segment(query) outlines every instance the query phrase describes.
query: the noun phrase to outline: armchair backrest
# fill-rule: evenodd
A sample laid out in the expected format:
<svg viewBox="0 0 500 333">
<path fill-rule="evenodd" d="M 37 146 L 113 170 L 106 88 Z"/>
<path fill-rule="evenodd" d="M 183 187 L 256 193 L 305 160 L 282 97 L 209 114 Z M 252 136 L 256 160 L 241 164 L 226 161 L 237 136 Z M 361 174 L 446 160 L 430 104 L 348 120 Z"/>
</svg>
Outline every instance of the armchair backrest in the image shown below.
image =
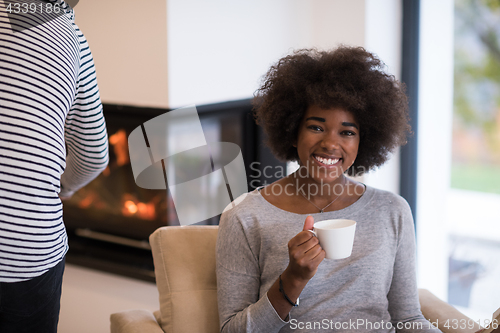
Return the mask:
<svg viewBox="0 0 500 333">
<path fill-rule="evenodd" d="M 160 324 L 165 332 L 177 333 L 190 332 L 205 333 L 219 332 L 219 321 L 217 305 L 217 289 L 215 267 L 215 250 L 218 226 L 169 226 L 157 229 L 150 237 L 155 269 L 156 282 L 159 291 L 160 309 L 161 315 Z"/>
</svg>

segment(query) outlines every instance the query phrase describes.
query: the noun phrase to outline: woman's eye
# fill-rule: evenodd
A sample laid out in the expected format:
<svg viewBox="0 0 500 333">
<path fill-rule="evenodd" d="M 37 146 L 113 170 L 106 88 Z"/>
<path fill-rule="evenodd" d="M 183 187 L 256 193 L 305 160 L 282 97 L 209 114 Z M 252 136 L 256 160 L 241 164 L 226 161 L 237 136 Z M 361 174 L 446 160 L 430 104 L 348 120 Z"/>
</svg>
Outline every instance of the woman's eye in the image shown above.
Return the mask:
<svg viewBox="0 0 500 333">
<path fill-rule="evenodd" d="M 352 136 L 356 135 L 356 133 L 352 131 L 343 131 L 343 134 L 348 136 Z"/>
<path fill-rule="evenodd" d="M 308 126 L 308 128 L 313 130 L 316 131 L 322 131 L 322 128 L 316 125 L 312 125 Z"/>
</svg>

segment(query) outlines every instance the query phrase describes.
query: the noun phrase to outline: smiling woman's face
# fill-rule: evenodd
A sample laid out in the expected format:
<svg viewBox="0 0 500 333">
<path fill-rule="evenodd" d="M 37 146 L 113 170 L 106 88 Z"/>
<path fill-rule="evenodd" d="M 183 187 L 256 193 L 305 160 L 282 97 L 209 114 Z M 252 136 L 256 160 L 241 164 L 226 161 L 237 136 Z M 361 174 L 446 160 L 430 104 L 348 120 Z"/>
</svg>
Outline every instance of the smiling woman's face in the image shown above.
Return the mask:
<svg viewBox="0 0 500 333">
<path fill-rule="evenodd" d="M 360 133 L 359 124 L 351 113 L 341 108 L 323 109 L 315 105 L 313 105 L 308 108 L 304 117 L 300 125 L 296 144 L 301 166 L 307 168 L 309 177 L 313 180 L 320 183 L 329 183 L 333 182 L 354 163 L 358 152 L 360 137 Z"/>
</svg>

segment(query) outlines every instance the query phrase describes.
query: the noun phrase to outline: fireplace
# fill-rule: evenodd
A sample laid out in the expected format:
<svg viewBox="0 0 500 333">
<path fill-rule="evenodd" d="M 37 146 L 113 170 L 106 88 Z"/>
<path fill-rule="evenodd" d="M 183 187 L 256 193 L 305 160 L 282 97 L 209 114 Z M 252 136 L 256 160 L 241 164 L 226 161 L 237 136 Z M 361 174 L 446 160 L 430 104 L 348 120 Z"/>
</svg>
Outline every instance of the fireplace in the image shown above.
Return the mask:
<svg viewBox="0 0 500 333">
<path fill-rule="evenodd" d="M 153 231 L 162 226 L 179 225 L 174 205 L 168 190 L 151 190 L 141 188 L 135 184 L 128 153 L 128 136 L 130 132 L 148 120 L 169 111 L 165 109 L 160 109 L 104 104 L 103 108 L 108 130 L 110 159 L 107 169 L 91 183 L 74 194 L 72 198 L 64 202 L 64 219 L 68 233 L 70 249 L 67 256 L 68 262 L 140 279 L 154 281 L 154 268 L 148 238 Z M 241 100 L 207 105 L 197 106 L 198 112 L 203 130 L 209 142 L 231 142 L 237 144 L 241 149 L 245 165 L 249 190 L 274 180 L 270 178 L 261 179 L 260 166 L 267 166 L 285 168 L 285 164 L 277 161 L 263 144 L 263 135 L 259 127 L 255 125 L 252 114 L 251 99 Z M 196 224 L 218 224 L 220 215 Z"/>
</svg>

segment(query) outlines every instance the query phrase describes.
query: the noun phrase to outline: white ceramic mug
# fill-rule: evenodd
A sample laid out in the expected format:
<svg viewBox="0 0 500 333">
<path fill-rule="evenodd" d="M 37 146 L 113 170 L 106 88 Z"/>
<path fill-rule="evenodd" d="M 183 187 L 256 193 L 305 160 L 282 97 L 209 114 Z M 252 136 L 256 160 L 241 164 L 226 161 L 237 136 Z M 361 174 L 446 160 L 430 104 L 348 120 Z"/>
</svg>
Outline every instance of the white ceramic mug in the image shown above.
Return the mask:
<svg viewBox="0 0 500 333">
<path fill-rule="evenodd" d="M 309 230 L 319 239 L 320 246 L 325 250 L 327 259 L 341 259 L 349 257 L 352 252 L 353 245 L 356 225 L 356 221 L 345 219 L 333 219 L 329 220 L 326 220 L 314 223 L 314 231 Z"/>
</svg>

